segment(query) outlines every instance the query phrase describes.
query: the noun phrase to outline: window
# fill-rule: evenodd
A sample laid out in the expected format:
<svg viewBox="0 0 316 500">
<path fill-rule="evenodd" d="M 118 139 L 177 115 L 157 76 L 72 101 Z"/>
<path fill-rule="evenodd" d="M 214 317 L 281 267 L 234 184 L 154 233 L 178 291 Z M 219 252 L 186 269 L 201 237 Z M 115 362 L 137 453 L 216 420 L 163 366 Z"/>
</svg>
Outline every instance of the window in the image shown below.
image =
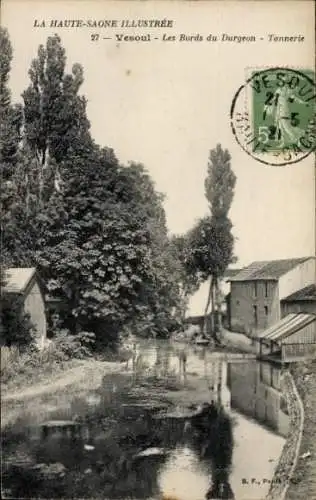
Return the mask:
<svg viewBox="0 0 316 500">
<path fill-rule="evenodd" d="M 264 327 L 267 328 L 269 324 L 269 320 L 268 313 L 269 313 L 268 306 L 264 306 L 264 311 L 265 315 L 264 322 Z"/>
<path fill-rule="evenodd" d="M 257 283 L 255 280 L 254 285 L 254 297 L 257 297 L 257 290 L 258 292 L 257 287 Z"/>
<path fill-rule="evenodd" d="M 268 297 L 268 282 L 265 282 L 265 297 Z"/>
<path fill-rule="evenodd" d="M 256 328 L 258 325 L 258 316 L 257 307 L 255 304 L 253 307 L 253 314 L 254 324 Z"/>
</svg>

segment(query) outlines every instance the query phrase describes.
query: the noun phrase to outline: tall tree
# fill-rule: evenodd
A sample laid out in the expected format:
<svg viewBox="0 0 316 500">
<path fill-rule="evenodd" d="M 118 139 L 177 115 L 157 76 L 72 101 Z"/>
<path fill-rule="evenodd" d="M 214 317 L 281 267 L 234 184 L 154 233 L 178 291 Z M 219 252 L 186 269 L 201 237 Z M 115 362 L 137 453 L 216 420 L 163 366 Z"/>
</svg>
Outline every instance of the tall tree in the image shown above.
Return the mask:
<svg viewBox="0 0 316 500">
<path fill-rule="evenodd" d="M 11 176 L 16 162 L 20 139 L 21 122 L 22 118 L 21 106 L 12 106 L 11 101 L 11 93 L 8 84 L 10 74 L 13 52 L 8 32 L 5 28 L 0 27 L 0 118 L 0 157 L 1 177 L 2 181 L 7 181 Z"/>
<path fill-rule="evenodd" d="M 90 135 L 85 99 L 77 94 L 84 76 L 81 67 L 75 64 L 70 75 L 65 73 L 66 56 L 59 37 L 55 35 L 47 40 L 45 47 L 41 46 L 29 72 L 31 83 L 23 94 L 24 106 L 23 148 L 2 201 L 4 209 L 4 228 L 3 243 L 6 263 L 12 265 L 37 265 L 52 294 L 60 298 L 64 305 L 61 321 L 73 333 L 83 330 L 95 332 L 100 343 L 115 339 L 123 323 L 142 327 L 146 334 L 151 331 L 161 332 L 172 318 L 172 309 L 177 306 L 178 293 L 168 239 L 162 194 L 157 193 L 153 182 L 142 165 L 132 163 L 128 168 L 120 165 L 111 148 L 97 148 Z"/>
<path fill-rule="evenodd" d="M 54 180 L 50 188 L 59 190 L 62 181 L 59 166 L 60 162 L 66 158 L 68 154 L 79 154 L 88 146 L 93 146 L 89 131 L 90 125 L 86 115 L 86 99 L 78 94 L 79 90 L 83 82 L 83 68 L 78 64 L 73 65 L 71 74 L 65 73 L 66 63 L 66 55 L 59 36 L 55 35 L 47 39 L 46 46 L 40 45 L 37 56 L 32 62 L 29 72 L 31 82 L 29 86 L 23 93 L 24 107 L 25 138 L 37 162 L 37 175 L 39 188 L 38 199 L 39 206 L 44 205 L 43 192 L 47 178 Z"/>
<path fill-rule="evenodd" d="M 165 218 L 159 194 L 155 192 L 152 181 L 141 165 L 122 167 L 108 150 L 92 151 L 84 157 L 68 158 L 69 165 L 64 165 L 64 186 L 62 194 L 56 193 L 59 203 L 53 202 L 41 219 L 45 229 L 39 242 L 38 261 L 52 293 L 62 298 L 68 312 L 64 318 L 65 324 L 73 333 L 83 329 L 97 333 L 97 341 L 101 344 L 115 339 L 119 329 L 125 323 L 142 325 L 147 332 L 152 328 L 159 328 L 158 324 L 170 314 L 173 290 L 162 246 L 166 240 Z"/>
<path fill-rule="evenodd" d="M 66 61 L 65 49 L 61 46 L 61 39 L 57 34 L 48 38 L 45 46 L 39 45 L 37 58 L 32 61 L 29 73 L 31 81 L 29 87 L 23 92 L 25 123 L 25 129 L 26 139 L 43 167 L 52 157 L 58 163 L 65 158 L 69 149 L 76 151 L 81 150 L 81 144 L 90 140 L 89 129 L 90 125 L 86 115 L 86 99 L 78 94 L 79 90 L 83 82 L 83 68 L 78 64 L 73 65 L 71 74 L 65 73 Z"/>
<path fill-rule="evenodd" d="M 234 240 L 232 233 L 232 224 L 229 218 L 229 213 L 233 199 L 236 181 L 236 177 L 231 167 L 231 156 L 227 149 L 223 150 L 219 143 L 214 150 L 210 151 L 208 166 L 208 174 L 205 181 L 205 192 L 209 205 L 214 235 L 214 247 L 213 251 L 214 259 L 214 264 L 212 269 L 210 287 L 210 297 L 206 306 L 206 315 L 208 308 L 210 298 L 212 305 L 212 312 L 215 313 L 218 303 L 217 298 L 219 294 L 219 279 L 223 277 L 225 271 L 230 263 L 234 263 L 235 259 L 233 254 Z M 212 314 L 213 321 L 212 325 L 214 329 L 214 314 Z"/>
<path fill-rule="evenodd" d="M 3 224 L 3 257 L 8 264 L 21 265 L 36 265 L 36 254 L 43 229 L 41 221 L 47 208 L 58 202 L 55 194 L 61 192 L 63 185 L 61 164 L 67 159 L 67 155 L 80 156 L 86 150 L 94 147 L 89 131 L 90 124 L 86 116 L 86 100 L 78 94 L 83 78 L 83 71 L 80 65 L 74 64 L 71 75 L 65 72 L 66 56 L 59 37 L 56 35 L 48 38 L 45 47 L 41 45 L 38 50 L 37 58 L 33 60 L 29 72 L 30 84 L 23 94 L 24 106 L 23 141 L 8 183 L 3 191 L 2 202 Z M 2 44 L 4 49 L 2 59 L 2 107 L 7 106 L 9 91 L 6 86 L 12 55 L 11 47 L 6 31 Z M 6 123 L 5 128 L 11 138 L 15 137 Z M 68 161 L 67 165 L 72 169 Z"/>
<path fill-rule="evenodd" d="M 206 328 L 207 316 L 210 304 L 212 303 L 212 332 L 215 330 L 214 318 L 217 307 L 217 302 L 216 297 L 219 293 L 219 281 L 223 276 L 229 264 L 235 261 L 233 253 L 234 245 L 234 238 L 232 234 L 232 224 L 229 218 L 229 212 L 233 200 L 236 177 L 231 167 L 231 157 L 228 150 L 223 150 L 220 144 L 215 147 L 217 148 L 210 150 L 207 174 L 205 182 L 205 194 L 209 204 L 210 214 L 199 221 L 192 231 L 189 237 L 191 250 L 190 259 L 190 265 L 196 270 L 203 281 L 210 280 L 208 297 L 204 313 L 204 332 Z"/>
<path fill-rule="evenodd" d="M 19 247 L 15 245 L 17 241 L 17 232 L 14 217 L 11 218 L 13 207 L 17 207 L 19 196 L 16 187 L 15 177 L 18 169 L 18 165 L 20 158 L 20 148 L 22 117 L 21 106 L 13 106 L 11 102 L 11 92 L 8 85 L 10 74 L 13 53 L 8 31 L 4 28 L 0 27 L 0 166 L 1 188 L 1 261 L 2 265 L 9 264 L 13 264 L 11 257 L 14 253 L 13 246 L 19 251 Z"/>
</svg>

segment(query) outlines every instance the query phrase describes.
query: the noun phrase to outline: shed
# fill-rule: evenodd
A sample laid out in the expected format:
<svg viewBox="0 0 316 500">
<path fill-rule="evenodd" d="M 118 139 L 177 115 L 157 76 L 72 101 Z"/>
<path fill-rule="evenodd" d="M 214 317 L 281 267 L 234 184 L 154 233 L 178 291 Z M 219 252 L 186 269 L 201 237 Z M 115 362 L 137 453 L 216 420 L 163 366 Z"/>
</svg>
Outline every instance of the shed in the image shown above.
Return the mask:
<svg viewBox="0 0 316 500">
<path fill-rule="evenodd" d="M 290 313 L 277 323 L 260 334 L 257 340 L 259 345 L 259 353 L 260 357 L 283 362 L 291 362 L 306 358 L 312 358 L 316 356 L 316 315 L 309 313 Z"/>
<path fill-rule="evenodd" d="M 23 303 L 24 311 L 29 314 L 30 319 L 37 331 L 37 344 L 40 349 L 44 347 L 47 333 L 45 305 L 43 286 L 35 268 L 10 268 L 5 270 L 5 285 L 3 291 L 6 293 L 19 295 L 23 297 Z"/>
<path fill-rule="evenodd" d="M 316 314 L 316 283 L 305 287 L 290 295 L 281 301 L 282 317 L 290 313 L 303 312 Z"/>
</svg>

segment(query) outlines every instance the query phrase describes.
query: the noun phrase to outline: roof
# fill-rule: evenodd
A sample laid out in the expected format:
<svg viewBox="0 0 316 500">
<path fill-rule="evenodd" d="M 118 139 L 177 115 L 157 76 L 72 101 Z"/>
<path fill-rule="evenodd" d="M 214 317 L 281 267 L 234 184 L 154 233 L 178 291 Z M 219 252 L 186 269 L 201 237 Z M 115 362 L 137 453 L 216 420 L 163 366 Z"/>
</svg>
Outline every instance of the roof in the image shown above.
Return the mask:
<svg viewBox="0 0 316 500">
<path fill-rule="evenodd" d="M 225 272 L 224 274 L 224 278 L 227 280 L 235 276 L 239 273 L 240 273 L 241 269 L 232 269 L 228 268 Z"/>
<path fill-rule="evenodd" d="M 238 273 L 229 280 L 231 281 L 240 281 L 265 280 L 278 280 L 281 276 L 285 274 L 300 264 L 314 257 L 306 257 L 304 258 L 299 258 L 287 259 L 268 261 L 256 261 L 252 263 L 248 266 L 244 268 Z"/>
<path fill-rule="evenodd" d="M 316 283 L 315 285 L 311 285 L 304 287 L 304 288 L 297 291 L 282 300 L 285 301 L 291 302 L 296 301 L 316 301 Z"/>
<path fill-rule="evenodd" d="M 8 293 L 24 293 L 31 280 L 36 272 L 36 268 L 10 268 L 5 270 L 5 276 L 4 278 L 5 282 L 4 291 Z"/>
<path fill-rule="evenodd" d="M 281 320 L 277 323 L 259 334 L 259 338 L 270 341 L 279 342 L 285 341 L 289 337 L 295 333 L 296 333 L 305 327 L 314 322 L 316 322 L 316 315 L 312 314 L 304 313 L 291 313 L 286 316 Z"/>
</svg>

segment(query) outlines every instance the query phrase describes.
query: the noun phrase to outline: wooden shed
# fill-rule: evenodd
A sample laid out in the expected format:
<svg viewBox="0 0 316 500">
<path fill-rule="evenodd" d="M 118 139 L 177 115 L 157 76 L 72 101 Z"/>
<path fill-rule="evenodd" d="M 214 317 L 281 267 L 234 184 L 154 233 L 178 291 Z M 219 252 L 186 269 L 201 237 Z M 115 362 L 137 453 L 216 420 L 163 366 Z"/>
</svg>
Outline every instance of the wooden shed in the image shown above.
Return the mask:
<svg viewBox="0 0 316 500">
<path fill-rule="evenodd" d="M 287 315 L 277 323 L 261 333 L 257 339 L 259 358 L 277 361 L 284 363 L 296 361 L 303 359 L 316 357 L 316 315 L 311 313 L 292 313 Z"/>
<path fill-rule="evenodd" d="M 290 313 L 296 313 L 300 312 L 311 313 L 316 314 L 316 283 L 305 287 L 292 294 L 281 301 L 281 311 L 282 317 Z"/>
<path fill-rule="evenodd" d="M 4 293 L 15 294 L 22 296 L 24 311 L 30 315 L 30 319 L 37 331 L 37 344 L 40 349 L 44 347 L 47 334 L 45 303 L 42 283 L 41 282 L 38 276 L 35 268 L 10 268 L 5 271 L 5 282 Z"/>
</svg>

